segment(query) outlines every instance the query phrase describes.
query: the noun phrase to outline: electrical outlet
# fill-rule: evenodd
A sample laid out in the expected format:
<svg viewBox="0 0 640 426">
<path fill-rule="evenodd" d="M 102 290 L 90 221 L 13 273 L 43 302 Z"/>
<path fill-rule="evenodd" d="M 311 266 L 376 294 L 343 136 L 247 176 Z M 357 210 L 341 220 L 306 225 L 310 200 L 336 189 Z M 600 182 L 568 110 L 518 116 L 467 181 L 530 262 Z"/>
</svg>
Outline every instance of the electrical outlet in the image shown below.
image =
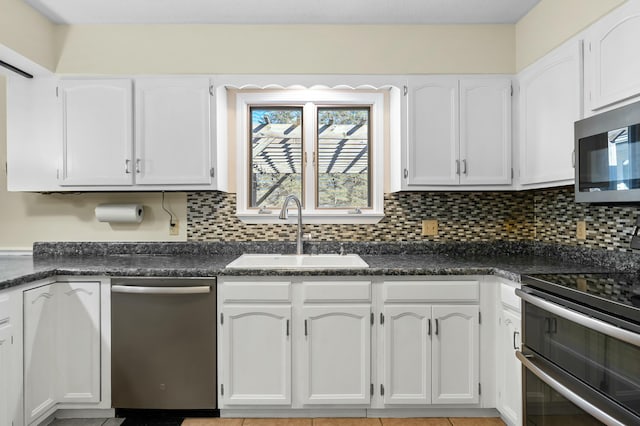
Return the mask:
<svg viewBox="0 0 640 426">
<path fill-rule="evenodd" d="M 437 236 L 438 234 L 438 221 L 436 220 L 423 220 L 422 223 L 422 235 L 425 236 Z"/>
<path fill-rule="evenodd" d="M 579 240 L 586 240 L 586 222 L 584 221 L 577 221 L 576 234 L 576 238 Z"/>
<path fill-rule="evenodd" d="M 174 224 L 170 223 L 169 228 L 169 235 L 179 235 L 179 221 L 176 219 L 174 219 L 173 223 Z"/>
</svg>

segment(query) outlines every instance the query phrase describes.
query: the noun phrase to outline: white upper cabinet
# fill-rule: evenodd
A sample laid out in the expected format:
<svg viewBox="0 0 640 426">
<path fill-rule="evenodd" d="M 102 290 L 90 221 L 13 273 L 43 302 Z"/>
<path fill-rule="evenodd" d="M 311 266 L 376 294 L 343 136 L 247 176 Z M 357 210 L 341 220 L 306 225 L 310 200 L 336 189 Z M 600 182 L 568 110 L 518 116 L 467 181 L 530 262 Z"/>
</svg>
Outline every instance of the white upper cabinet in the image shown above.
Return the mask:
<svg viewBox="0 0 640 426">
<path fill-rule="evenodd" d="M 59 90 L 62 103 L 63 142 L 62 151 L 62 169 L 59 175 L 60 185 L 131 185 L 133 181 L 131 169 L 132 155 L 132 84 L 130 80 L 114 80 L 65 80 L 61 82 Z"/>
<path fill-rule="evenodd" d="M 136 183 L 142 185 L 186 184 L 210 184 L 212 176 L 211 153 L 211 132 L 210 83 L 207 77 L 196 77 L 192 78 L 153 78 L 136 80 L 135 85 L 136 117 L 136 157 L 135 161 Z"/>
<path fill-rule="evenodd" d="M 459 175 L 456 166 L 459 156 L 458 80 L 452 77 L 441 77 L 419 78 L 410 79 L 409 88 L 409 141 L 407 149 L 407 164 L 405 176 L 409 186 L 432 185 L 456 185 L 459 181 Z"/>
<path fill-rule="evenodd" d="M 439 76 L 418 77 L 408 79 L 408 137 L 404 164 L 402 189 L 409 190 L 432 189 L 449 189 L 453 186 L 468 186 L 473 189 L 482 186 L 507 185 L 511 184 L 511 82 L 510 78 L 496 77 L 460 78 L 453 76 Z"/>
<path fill-rule="evenodd" d="M 14 191 L 87 191 L 178 190 L 226 190 L 226 150 L 222 143 L 226 138 L 226 132 L 214 125 L 219 120 L 226 129 L 226 94 L 221 93 L 215 98 L 209 77 L 164 77 L 93 79 L 34 79 L 30 81 L 12 79 L 8 81 L 7 148 L 8 189 Z"/>
<path fill-rule="evenodd" d="M 575 39 L 564 44 L 525 69 L 518 75 L 519 89 L 519 124 L 518 128 L 519 170 L 519 183 L 524 186 L 534 185 L 545 186 L 571 184 L 574 179 L 574 172 L 572 156 L 574 148 L 574 122 L 581 118 L 582 100 L 581 74 L 582 42 Z"/>
<path fill-rule="evenodd" d="M 460 183 L 468 185 L 498 185 L 511 183 L 511 80 L 504 78 L 476 78 L 460 80 L 460 158 L 461 162 Z"/>
<path fill-rule="evenodd" d="M 586 41 L 585 64 L 586 96 L 585 101 L 588 114 L 600 112 L 613 106 L 617 103 L 640 95 L 640 57 L 638 53 L 638 40 L 640 40 L 640 6 L 638 2 L 631 1 L 626 3 L 594 24 L 588 31 L 588 37 Z"/>
</svg>

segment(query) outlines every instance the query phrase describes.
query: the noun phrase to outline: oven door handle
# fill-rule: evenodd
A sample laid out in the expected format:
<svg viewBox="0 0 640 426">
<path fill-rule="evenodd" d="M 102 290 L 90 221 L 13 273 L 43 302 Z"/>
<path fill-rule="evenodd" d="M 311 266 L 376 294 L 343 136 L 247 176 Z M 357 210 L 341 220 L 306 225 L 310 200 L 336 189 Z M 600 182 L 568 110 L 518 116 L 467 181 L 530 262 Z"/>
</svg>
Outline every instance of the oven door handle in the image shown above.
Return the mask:
<svg viewBox="0 0 640 426">
<path fill-rule="evenodd" d="M 165 287 L 159 286 L 155 287 L 151 286 L 147 287 L 141 286 L 117 285 L 112 285 L 111 289 L 112 293 L 144 294 L 168 295 L 183 294 L 203 294 L 210 293 L 211 289 L 209 286 L 200 286 L 178 287 Z"/>
<path fill-rule="evenodd" d="M 573 322 L 594 330 L 611 337 L 625 342 L 640 348 L 640 334 L 635 333 L 615 326 L 564 307 L 535 296 L 520 289 L 516 289 L 516 294 L 526 302 Z"/>
<path fill-rule="evenodd" d="M 607 425 L 624 426 L 625 424 L 614 418 L 605 412 L 596 407 L 568 388 L 538 366 L 534 358 L 526 356 L 520 351 L 515 351 L 516 356 L 527 370 L 528 370 L 568 400 L 595 418 Z"/>
</svg>

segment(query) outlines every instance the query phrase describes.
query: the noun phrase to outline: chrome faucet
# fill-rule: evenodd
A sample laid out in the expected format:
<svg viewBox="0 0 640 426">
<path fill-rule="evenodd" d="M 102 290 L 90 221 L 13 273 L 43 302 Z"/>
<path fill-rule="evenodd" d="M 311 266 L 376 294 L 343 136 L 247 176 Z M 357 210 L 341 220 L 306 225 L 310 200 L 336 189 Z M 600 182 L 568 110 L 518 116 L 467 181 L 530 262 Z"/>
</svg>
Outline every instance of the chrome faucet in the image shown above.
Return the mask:
<svg viewBox="0 0 640 426">
<path fill-rule="evenodd" d="M 303 248 L 302 239 L 303 235 L 302 218 L 302 208 L 301 203 L 297 196 L 292 194 L 286 197 L 279 215 L 279 219 L 285 220 L 288 219 L 288 205 L 291 200 L 295 201 L 298 209 L 298 213 L 297 222 L 298 227 L 296 237 L 296 255 L 303 255 Z"/>
</svg>

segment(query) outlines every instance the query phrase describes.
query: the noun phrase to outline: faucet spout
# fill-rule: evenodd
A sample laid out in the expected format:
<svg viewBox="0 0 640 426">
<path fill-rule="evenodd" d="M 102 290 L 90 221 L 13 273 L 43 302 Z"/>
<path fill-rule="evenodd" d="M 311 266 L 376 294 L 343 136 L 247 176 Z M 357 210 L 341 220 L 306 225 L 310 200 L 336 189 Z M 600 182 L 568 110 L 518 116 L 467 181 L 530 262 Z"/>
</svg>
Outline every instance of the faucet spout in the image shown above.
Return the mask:
<svg viewBox="0 0 640 426">
<path fill-rule="evenodd" d="M 288 206 L 289 202 L 293 200 L 296 204 L 298 211 L 297 222 L 296 245 L 296 255 L 303 255 L 303 249 L 302 238 L 303 234 L 302 217 L 302 206 L 300 201 L 297 196 L 292 194 L 286 197 L 279 215 L 279 219 L 284 220 L 288 219 Z"/>
</svg>

